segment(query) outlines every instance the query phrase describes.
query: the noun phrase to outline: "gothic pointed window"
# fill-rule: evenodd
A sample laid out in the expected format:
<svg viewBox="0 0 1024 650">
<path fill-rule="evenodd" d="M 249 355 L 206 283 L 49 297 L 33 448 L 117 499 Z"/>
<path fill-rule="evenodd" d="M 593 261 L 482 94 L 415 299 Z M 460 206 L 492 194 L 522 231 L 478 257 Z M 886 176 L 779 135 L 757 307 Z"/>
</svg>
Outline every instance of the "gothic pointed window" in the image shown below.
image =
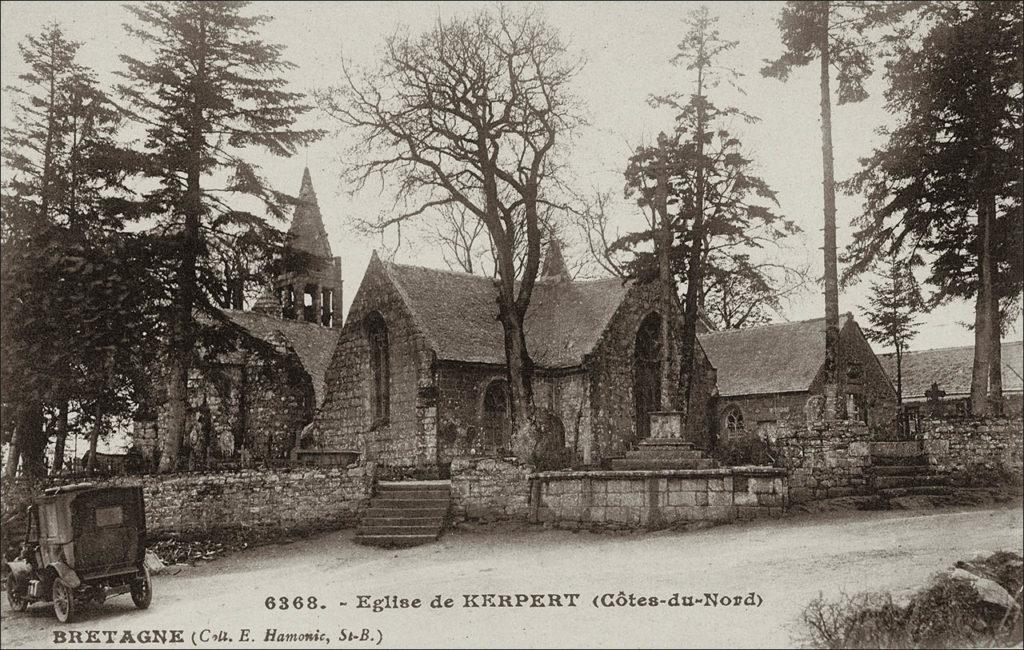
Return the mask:
<svg viewBox="0 0 1024 650">
<path fill-rule="evenodd" d="M 661 409 L 661 315 L 652 312 L 641 323 L 636 334 L 634 350 L 634 372 L 633 381 L 635 416 L 635 424 L 637 439 L 648 438 L 650 431 L 650 413 Z"/>
<path fill-rule="evenodd" d="M 484 393 L 482 413 L 482 431 L 483 435 L 480 443 L 485 453 L 492 453 L 506 451 L 510 448 L 511 430 L 511 418 L 509 404 L 508 384 L 505 380 L 497 379 L 488 384 Z"/>
<path fill-rule="evenodd" d="M 389 419 L 390 387 L 390 357 L 388 331 L 386 323 L 380 313 L 372 312 L 366 318 L 366 327 L 369 345 L 371 381 L 371 411 L 374 424 L 385 422 Z"/>
<path fill-rule="evenodd" d="M 733 406 L 728 408 L 724 414 L 724 422 L 726 431 L 730 434 L 734 434 L 738 432 L 742 432 L 745 429 L 743 412 L 737 407 Z"/>
</svg>

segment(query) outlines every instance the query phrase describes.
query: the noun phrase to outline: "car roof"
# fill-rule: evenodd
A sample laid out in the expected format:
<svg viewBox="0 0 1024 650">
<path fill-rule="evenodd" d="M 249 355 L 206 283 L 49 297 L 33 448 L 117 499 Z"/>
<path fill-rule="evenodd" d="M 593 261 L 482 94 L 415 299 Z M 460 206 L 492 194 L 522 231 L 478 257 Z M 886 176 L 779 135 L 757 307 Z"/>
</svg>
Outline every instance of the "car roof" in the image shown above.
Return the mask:
<svg viewBox="0 0 1024 650">
<path fill-rule="evenodd" d="M 108 492 L 117 492 L 137 490 L 141 489 L 140 486 L 97 486 L 92 483 L 82 483 L 70 485 L 53 487 L 44 490 L 43 495 L 35 498 L 35 503 L 46 503 L 58 501 L 70 501 L 85 494 L 92 494 Z"/>
</svg>

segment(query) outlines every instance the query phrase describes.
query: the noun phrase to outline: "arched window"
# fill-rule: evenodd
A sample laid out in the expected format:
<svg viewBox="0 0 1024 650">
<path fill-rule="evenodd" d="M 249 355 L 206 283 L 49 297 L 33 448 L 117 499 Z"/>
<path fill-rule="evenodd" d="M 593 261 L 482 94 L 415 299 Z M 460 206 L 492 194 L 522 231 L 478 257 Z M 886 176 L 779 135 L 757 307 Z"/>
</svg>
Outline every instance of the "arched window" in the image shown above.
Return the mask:
<svg viewBox="0 0 1024 650">
<path fill-rule="evenodd" d="M 742 411 L 737 406 L 729 406 L 724 414 L 724 423 L 726 432 L 731 434 L 739 432 L 744 430 L 744 420 Z"/>
<path fill-rule="evenodd" d="M 388 331 L 386 323 L 379 312 L 371 312 L 366 319 L 366 326 L 370 355 L 371 387 L 371 411 L 374 424 L 387 421 L 389 417 L 390 387 L 390 361 Z"/>
<path fill-rule="evenodd" d="M 508 386 L 506 380 L 496 379 L 488 384 L 484 392 L 481 423 L 482 434 L 479 443 L 483 451 L 488 452 L 505 451 L 509 449 L 511 437 L 511 424 L 510 403 Z"/>
<path fill-rule="evenodd" d="M 635 408 L 635 423 L 637 439 L 648 438 L 650 431 L 650 412 L 660 410 L 661 406 L 661 315 L 652 312 L 641 322 L 636 335 L 634 351 L 634 378 L 633 385 Z"/>
</svg>

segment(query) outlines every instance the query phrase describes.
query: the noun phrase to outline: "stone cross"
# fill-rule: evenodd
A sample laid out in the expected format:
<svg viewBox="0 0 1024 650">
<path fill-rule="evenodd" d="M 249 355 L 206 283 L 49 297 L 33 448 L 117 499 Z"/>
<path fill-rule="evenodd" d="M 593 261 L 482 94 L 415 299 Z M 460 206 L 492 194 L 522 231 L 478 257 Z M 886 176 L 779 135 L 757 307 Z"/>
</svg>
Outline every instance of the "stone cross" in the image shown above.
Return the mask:
<svg viewBox="0 0 1024 650">
<path fill-rule="evenodd" d="M 936 416 L 939 412 L 941 407 L 941 399 L 946 395 L 945 391 L 941 390 L 936 382 L 933 382 L 929 390 L 924 393 L 928 399 L 931 414 Z"/>
</svg>

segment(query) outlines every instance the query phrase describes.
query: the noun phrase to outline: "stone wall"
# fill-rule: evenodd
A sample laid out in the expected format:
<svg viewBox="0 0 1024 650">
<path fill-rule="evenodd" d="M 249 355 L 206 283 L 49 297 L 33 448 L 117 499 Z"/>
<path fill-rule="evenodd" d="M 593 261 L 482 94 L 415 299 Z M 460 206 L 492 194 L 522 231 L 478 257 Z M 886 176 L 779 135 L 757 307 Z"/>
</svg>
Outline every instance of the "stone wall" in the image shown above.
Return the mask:
<svg viewBox="0 0 1024 650">
<path fill-rule="evenodd" d="M 719 469 L 694 470 L 608 471 L 580 472 L 544 472 L 531 476 L 536 484 L 533 492 L 536 502 L 531 504 L 535 519 L 575 527 L 659 527 L 687 521 L 709 520 L 724 521 L 762 517 L 781 517 L 789 499 L 785 470 L 767 467 L 735 467 Z"/>
<path fill-rule="evenodd" d="M 870 450 L 871 432 L 868 426 L 861 422 L 845 420 L 834 422 L 811 421 L 807 424 L 778 423 L 764 430 L 770 448 L 777 458 L 776 464 L 789 471 L 789 497 L 795 503 L 806 501 L 866 494 L 870 492 L 869 478 L 865 472 L 871 463 Z M 809 406 L 813 411 L 815 407 L 813 398 Z"/>
<path fill-rule="evenodd" d="M 458 457 L 453 460 L 451 470 L 452 517 L 457 521 L 470 519 L 494 521 L 513 519 L 528 519 L 530 512 L 530 468 L 514 460 L 497 458 Z"/>
<path fill-rule="evenodd" d="M 1024 423 L 1021 419 L 924 420 L 919 433 L 931 463 L 950 472 L 957 482 L 966 484 L 989 483 L 995 474 L 1012 477 L 1019 481 L 1024 468 Z"/>
<path fill-rule="evenodd" d="M 200 468 L 221 461 L 240 460 L 242 456 L 256 460 L 274 460 L 286 458 L 294 445 L 297 435 L 313 418 L 315 398 L 310 378 L 295 355 L 280 350 L 244 350 L 220 354 L 216 361 L 206 361 L 190 372 L 188 387 L 189 403 L 186 418 L 186 430 L 181 449 L 184 467 Z M 153 419 L 141 419 L 133 423 L 133 442 L 151 468 L 158 466 L 161 449 L 161 434 L 168 429 L 170 414 L 164 390 L 151 412 Z"/>
<path fill-rule="evenodd" d="M 272 528 L 278 531 L 296 531 L 337 529 L 354 525 L 371 496 L 375 467 L 370 464 L 335 468 L 265 468 L 209 473 L 185 473 L 112 478 L 93 481 L 97 486 L 142 485 L 144 492 L 148 533 L 154 536 L 167 533 L 200 534 L 243 528 Z M 17 512 L 23 512 L 33 494 L 39 494 L 43 488 L 61 484 L 51 480 L 44 483 L 5 485 L 2 498 L 4 523 Z"/>
<path fill-rule="evenodd" d="M 437 461 L 437 381 L 433 371 L 434 355 L 381 262 L 374 257 L 355 297 L 326 376 L 327 395 L 314 421 L 315 445 L 328 448 L 348 448 L 360 450 L 367 459 L 398 467 L 433 466 Z M 374 421 L 371 409 L 370 351 L 365 319 L 373 311 L 379 312 L 387 325 L 390 359 L 390 406 L 388 416 Z"/>
</svg>

